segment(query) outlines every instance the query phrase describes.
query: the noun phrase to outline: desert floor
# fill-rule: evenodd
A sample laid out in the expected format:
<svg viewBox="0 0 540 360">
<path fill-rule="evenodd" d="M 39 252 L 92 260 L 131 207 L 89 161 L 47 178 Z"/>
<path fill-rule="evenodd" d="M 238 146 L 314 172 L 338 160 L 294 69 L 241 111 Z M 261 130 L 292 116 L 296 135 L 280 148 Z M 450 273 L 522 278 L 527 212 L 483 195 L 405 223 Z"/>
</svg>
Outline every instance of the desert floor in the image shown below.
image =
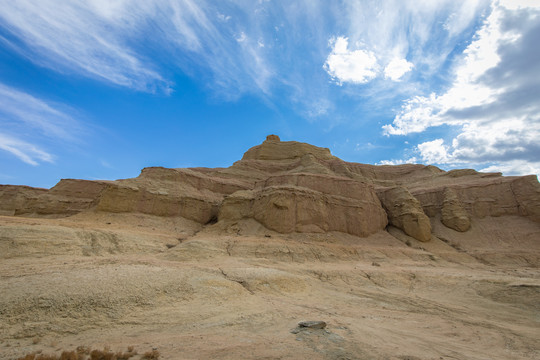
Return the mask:
<svg viewBox="0 0 540 360">
<path fill-rule="evenodd" d="M 156 348 L 165 359 L 540 359 L 540 252 L 539 225 L 516 217 L 475 219 L 470 232 L 460 233 L 444 228 L 437 219 L 433 220 L 434 237 L 429 243 L 421 243 L 392 228 L 364 239 L 339 233 L 279 235 L 249 221 L 233 224 L 217 224 L 204 227 L 181 218 L 162 218 L 139 214 L 86 213 L 63 219 L 0 217 L 0 359 L 16 359 L 32 352 L 55 354 L 81 346 L 122 350 L 131 344 L 141 353 Z M 291 332 L 301 320 L 324 320 L 328 325 L 326 329 Z"/>
</svg>

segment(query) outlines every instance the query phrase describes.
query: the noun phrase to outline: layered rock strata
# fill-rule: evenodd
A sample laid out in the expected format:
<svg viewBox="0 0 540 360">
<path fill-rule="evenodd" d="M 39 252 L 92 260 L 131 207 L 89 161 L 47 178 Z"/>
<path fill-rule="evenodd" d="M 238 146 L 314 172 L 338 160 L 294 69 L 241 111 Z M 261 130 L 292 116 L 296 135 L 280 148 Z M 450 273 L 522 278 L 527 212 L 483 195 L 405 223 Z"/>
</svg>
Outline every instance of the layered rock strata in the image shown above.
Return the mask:
<svg viewBox="0 0 540 360">
<path fill-rule="evenodd" d="M 418 240 L 425 242 L 431 240 L 431 226 L 430 219 L 425 214 L 419 201 L 404 187 L 400 186 L 383 190 L 378 193 L 387 212 L 390 224 L 402 229 L 406 234 Z"/>
<path fill-rule="evenodd" d="M 145 168 L 137 178 L 112 181 L 94 181 L 65 179 L 49 190 L 32 188 L 24 186 L 0 185 L 0 215 L 62 217 L 85 211 L 118 212 L 136 212 L 161 216 L 179 216 L 204 224 L 219 222 L 226 224 L 248 219 L 255 220 L 267 228 L 281 233 L 337 231 L 365 237 L 383 229 L 389 224 L 401 229 L 408 235 L 420 241 L 429 241 L 431 237 L 431 223 L 439 219 L 447 227 L 459 232 L 468 231 L 474 218 L 490 216 L 518 215 L 540 224 L 540 185 L 535 176 L 515 177 L 504 177 L 497 173 L 480 173 L 469 169 L 446 172 L 433 166 L 415 165 L 379 166 L 346 162 L 332 155 L 329 149 L 292 141 L 282 142 L 277 135 L 270 135 L 263 143 L 248 150 L 240 161 L 227 168 L 210 169 L 206 168 L 170 169 L 157 167 Z"/>
<path fill-rule="evenodd" d="M 223 220 L 238 220 L 251 217 L 267 227 L 280 233 L 303 232 L 316 232 L 339 231 L 360 236 L 366 236 L 385 228 L 387 224 L 387 217 L 374 190 L 371 185 L 348 179 L 333 176 L 299 173 L 299 174 L 271 176 L 265 180 L 256 183 L 254 190 L 248 191 L 239 191 L 225 198 L 222 204 L 218 219 Z"/>
</svg>

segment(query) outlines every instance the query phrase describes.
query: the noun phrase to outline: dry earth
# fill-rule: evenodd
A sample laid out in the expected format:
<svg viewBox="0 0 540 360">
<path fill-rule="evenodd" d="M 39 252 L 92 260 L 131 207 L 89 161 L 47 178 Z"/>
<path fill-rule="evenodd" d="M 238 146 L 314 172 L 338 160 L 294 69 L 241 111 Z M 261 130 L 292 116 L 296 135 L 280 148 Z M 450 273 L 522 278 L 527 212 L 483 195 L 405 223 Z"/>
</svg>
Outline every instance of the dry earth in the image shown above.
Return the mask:
<svg viewBox="0 0 540 360">
<path fill-rule="evenodd" d="M 17 359 L 33 353 L 56 355 L 80 347 L 123 351 L 132 345 L 139 353 L 133 360 L 156 348 L 164 359 L 392 359 L 396 360 L 489 359 L 540 359 L 540 184 L 535 176 L 505 177 L 497 173 L 479 173 L 471 169 L 448 171 L 422 165 L 377 166 L 344 162 L 324 148 L 292 141 L 283 142 L 273 134 L 261 144 L 250 149 L 230 168 L 143 169 L 139 177 L 114 181 L 62 180 L 50 190 L 0 184 L 0 359 Z M 325 321 L 325 329 L 296 328 L 300 321 Z"/>
<path fill-rule="evenodd" d="M 434 236 L 429 243 L 419 242 L 393 227 L 365 238 L 335 232 L 323 234 L 281 234 L 267 230 L 250 219 L 225 229 L 219 224 L 205 226 L 180 218 L 166 218 L 149 215 L 89 212 L 62 219 L 0 217 L 0 359 L 14 359 L 35 351 L 52 354 L 85 346 L 123 350 L 131 344 L 141 353 L 157 347 L 163 359 L 496 359 L 540 359 L 540 322 L 539 225 L 523 218 L 508 216 L 473 220 L 471 231 L 462 234 L 442 226 L 437 218 L 432 221 Z M 323 330 L 304 330 L 296 334 L 290 333 L 300 320 L 325 320 L 329 326 Z M 497 228 L 497 234 L 490 233 L 489 228 Z"/>
</svg>

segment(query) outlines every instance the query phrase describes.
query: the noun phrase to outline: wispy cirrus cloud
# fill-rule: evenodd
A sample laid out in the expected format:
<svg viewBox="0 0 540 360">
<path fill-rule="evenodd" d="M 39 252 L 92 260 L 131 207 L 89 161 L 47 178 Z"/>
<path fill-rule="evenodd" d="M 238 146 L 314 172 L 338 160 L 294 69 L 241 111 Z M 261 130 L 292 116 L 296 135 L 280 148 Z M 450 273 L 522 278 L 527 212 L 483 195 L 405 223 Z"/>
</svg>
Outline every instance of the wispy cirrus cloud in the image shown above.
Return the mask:
<svg viewBox="0 0 540 360">
<path fill-rule="evenodd" d="M 372 71 L 366 80 L 371 80 L 382 74 L 387 79 L 397 81 L 406 73 L 415 68 L 425 76 L 443 71 L 458 43 L 464 40 L 463 35 L 473 26 L 479 15 L 490 3 L 486 0 L 475 0 L 464 2 L 457 2 L 449 0 L 437 1 L 414 1 L 410 0 L 400 1 L 386 0 L 388 1 L 352 1 L 345 4 L 345 11 L 340 13 L 340 19 L 343 24 L 342 33 L 346 33 L 347 43 L 355 45 L 360 53 L 369 55 L 370 59 L 377 58 L 376 62 L 382 71 L 376 71 L 374 67 L 367 67 Z M 353 83 L 355 67 L 350 66 L 342 72 L 342 78 Z M 331 62 L 335 55 L 335 46 L 327 59 Z M 349 61 L 358 67 L 366 61 Z M 330 76 L 336 76 L 329 71 Z"/>
<path fill-rule="evenodd" d="M 174 66 L 193 76 L 200 76 L 199 66 L 213 71 L 213 78 L 206 80 L 215 84 L 217 88 L 239 89 L 241 93 L 254 87 L 265 92 L 269 70 L 260 54 L 258 40 L 244 33 L 242 44 L 236 43 L 234 34 L 238 26 L 231 24 L 231 15 L 222 13 L 223 9 L 209 2 L 188 0 L 138 1 L 113 1 L 91 0 L 83 2 L 70 0 L 61 3 L 51 0 L 35 1 L 23 0 L 15 2 L 1 0 L 0 27 L 9 34 L 2 40 L 35 63 L 65 73 L 74 73 L 108 83 L 140 91 L 169 93 L 173 86 L 172 81 L 165 75 Z M 237 11 L 234 4 L 227 5 Z"/>
<path fill-rule="evenodd" d="M 27 93 L 6 85 L 0 83 L 0 114 L 2 121 L 3 129 L 22 130 L 28 130 L 42 134 L 47 137 L 70 141 L 76 140 L 76 133 L 82 130 L 82 125 L 66 112 L 62 110 L 60 104 L 53 104 L 40 99 Z"/>
<path fill-rule="evenodd" d="M 85 131 L 83 125 L 67 112 L 67 108 L 59 105 L 50 103 L 26 93 L 0 83 L 0 149 L 8 152 L 27 164 L 37 165 L 41 162 L 54 162 L 54 155 L 40 144 L 44 142 L 54 142 L 57 146 L 62 144 L 79 142 L 78 137 Z"/>
<path fill-rule="evenodd" d="M 450 165 L 473 164 L 491 170 L 499 168 L 514 174 L 522 174 L 531 172 L 540 173 L 540 146 L 538 140 L 540 136 L 540 106 L 537 95 L 540 91 L 540 52 L 536 43 L 540 33 L 540 2 L 523 2 L 522 6 L 513 1 L 495 2 L 483 26 L 479 29 L 473 42 L 463 51 L 463 55 L 456 68 L 454 80 L 446 91 L 440 94 L 433 93 L 428 96 L 417 96 L 406 101 L 404 105 L 391 124 L 382 127 L 387 135 L 404 135 L 423 132 L 430 128 L 445 125 L 456 127 L 457 135 L 449 139 L 438 138 L 418 144 L 416 150 L 422 161 Z"/>
<path fill-rule="evenodd" d="M 123 1 L 113 2 L 109 4 L 103 1 L 65 1 L 61 3 L 47 0 L 37 2 L 26 0 L 19 1 L 1 1 L 1 28 L 10 33 L 10 45 L 30 60 L 40 65 L 62 72 L 76 73 L 103 81 L 140 90 L 151 90 L 157 87 L 167 87 L 166 80 L 127 45 L 131 32 L 136 30 L 138 22 L 142 20 L 136 12 L 122 13 L 123 7 L 131 5 Z M 140 8 L 140 4 L 136 4 L 135 8 Z"/>
<path fill-rule="evenodd" d="M 19 139 L 18 138 L 0 133 L 0 149 L 9 152 L 20 160 L 26 163 L 34 166 L 39 165 L 38 161 L 53 162 L 53 155 L 39 148 L 39 147 Z"/>
<path fill-rule="evenodd" d="M 186 0 L 79 1 L 67 0 L 60 3 L 53 0 L 32 1 L 28 0 L 12 1 L 0 0 L 0 28 L 9 35 L 3 39 L 32 61 L 57 71 L 72 73 L 140 91 L 168 93 L 177 90 L 171 80 L 177 70 L 196 78 L 225 98 L 235 99 L 247 92 L 271 98 L 286 92 L 293 104 L 306 98 L 329 102 L 333 101 L 323 67 L 338 82 L 364 83 L 382 74 L 391 80 L 399 80 L 412 69 L 431 72 L 438 71 L 464 30 L 470 27 L 485 0 L 472 0 L 462 4 L 452 1 L 427 1 L 419 5 L 417 1 L 355 1 L 342 5 L 315 0 L 305 0 L 292 3 L 258 2 L 243 0 L 217 2 Z M 302 103 L 304 113 L 320 113 L 309 110 L 312 100 Z M 329 54 L 328 41 L 335 39 Z"/>
</svg>

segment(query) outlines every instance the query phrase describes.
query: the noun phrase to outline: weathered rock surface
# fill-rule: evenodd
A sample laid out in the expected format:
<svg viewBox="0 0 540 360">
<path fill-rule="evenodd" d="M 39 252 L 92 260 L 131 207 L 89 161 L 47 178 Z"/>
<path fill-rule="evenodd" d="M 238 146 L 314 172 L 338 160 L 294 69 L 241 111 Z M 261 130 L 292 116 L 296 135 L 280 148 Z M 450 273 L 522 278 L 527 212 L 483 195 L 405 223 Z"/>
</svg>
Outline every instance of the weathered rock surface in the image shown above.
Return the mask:
<svg viewBox="0 0 540 360">
<path fill-rule="evenodd" d="M 26 186 L 6 185 L 0 185 L 0 215 L 7 215 L 9 216 L 16 215 L 18 210 L 33 206 L 33 204 L 39 196 L 47 193 L 48 189 L 34 188 Z"/>
<path fill-rule="evenodd" d="M 408 235 L 418 240 L 425 242 L 431 240 L 431 227 L 430 220 L 424 212 L 418 200 L 404 187 L 395 187 L 378 192 L 381 200 L 388 214 L 390 224 L 403 230 Z"/>
<path fill-rule="evenodd" d="M 298 323 L 298 327 L 304 328 L 319 329 L 323 329 L 327 326 L 326 322 L 322 321 L 302 321 Z"/>
<path fill-rule="evenodd" d="M 316 232 L 339 231 L 360 236 L 365 236 L 384 229 L 387 224 L 386 215 L 371 185 L 343 178 L 310 174 L 296 174 L 274 176 L 257 183 L 253 191 L 239 191 L 225 198 L 222 204 L 219 216 L 219 220 L 238 220 L 252 217 L 267 227 L 280 233 L 303 232 Z"/>
<path fill-rule="evenodd" d="M 470 227 L 470 220 L 468 215 L 458 198 L 456 192 L 452 188 L 447 188 L 444 192 L 444 198 L 443 205 L 441 211 L 442 216 L 441 220 L 444 225 L 457 231 L 463 232 L 467 231 Z"/>
<path fill-rule="evenodd" d="M 378 166 L 345 162 L 330 153 L 329 149 L 292 141 L 281 141 L 277 135 L 269 135 L 263 143 L 248 150 L 240 161 L 227 168 L 210 169 L 206 168 L 172 169 L 157 167 L 145 168 L 137 178 L 112 181 L 94 181 L 65 179 L 49 190 L 32 188 L 24 186 L 0 185 L 0 211 L 1 215 L 64 217 L 87 211 L 96 211 L 114 213 L 138 213 L 169 217 L 181 217 L 203 224 L 219 222 L 227 226 L 243 220 L 251 219 L 278 233 L 317 233 L 337 231 L 359 236 L 367 236 L 382 230 L 390 223 L 415 239 L 426 242 L 431 238 L 431 219 L 439 217 L 445 226 L 460 232 L 468 231 L 474 218 L 512 215 L 525 217 L 535 222 L 540 222 L 540 185 L 535 176 L 505 177 L 498 173 L 481 173 L 468 169 L 446 172 L 433 166 L 416 165 Z"/>
<path fill-rule="evenodd" d="M 336 158 L 330 154 L 330 149 L 317 147 L 309 144 L 291 141 L 289 142 L 281 142 L 277 136 L 273 135 L 269 135 L 263 143 L 248 150 L 243 156 L 242 160 L 247 160 L 251 159 L 256 160 L 287 160 L 301 158 L 307 155 L 311 155 L 318 159 L 330 160 Z"/>
</svg>

